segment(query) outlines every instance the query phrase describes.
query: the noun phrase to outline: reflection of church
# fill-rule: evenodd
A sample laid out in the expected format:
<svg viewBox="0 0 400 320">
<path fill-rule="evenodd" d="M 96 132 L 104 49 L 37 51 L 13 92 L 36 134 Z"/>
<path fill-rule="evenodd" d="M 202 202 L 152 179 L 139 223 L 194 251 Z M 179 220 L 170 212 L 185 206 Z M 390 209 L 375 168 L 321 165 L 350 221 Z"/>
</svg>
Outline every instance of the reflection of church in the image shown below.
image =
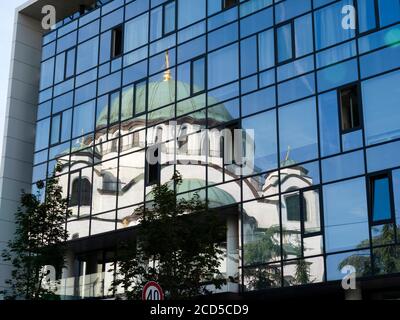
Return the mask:
<svg viewBox="0 0 400 320">
<path fill-rule="evenodd" d="M 174 173 L 174 162 L 184 181 L 177 190 L 181 197 L 191 197 L 196 190 L 203 199 L 207 197 L 210 206 L 226 217 L 227 225 L 227 239 L 223 246 L 226 253 L 221 266 L 223 272 L 230 281 L 223 291 L 237 292 L 239 288 L 239 267 L 242 254 L 245 265 L 268 264 L 281 259 L 278 254 L 253 259 L 254 255 L 247 260 L 246 248 L 262 243 L 263 236 L 273 229 L 272 236 L 278 245 L 282 240 L 283 255 L 287 258 L 300 256 L 298 250 L 305 250 L 305 256 L 321 254 L 321 236 L 312 236 L 320 227 L 318 191 L 312 189 L 313 182 L 304 168 L 295 166 L 281 171 L 279 180 L 278 170 L 268 174 L 263 178 L 248 178 L 241 183 L 232 165 L 224 165 L 224 147 L 219 130 L 238 127 L 227 109 L 214 98 L 199 94 L 174 105 L 146 114 L 139 111 L 150 111 L 175 100 L 175 92 L 187 92 L 189 96 L 193 89 L 189 84 L 173 80 L 168 70 L 159 82 L 143 83 L 111 95 L 97 114 L 95 137 L 81 138 L 68 163 L 68 156 L 61 156 L 59 160 L 70 174 L 61 176 L 60 182 L 68 196 L 73 215 L 67 225 L 71 241 L 66 269 L 60 294 L 85 297 L 106 295 L 113 276 L 109 271 L 113 258 L 113 248 L 118 240 L 130 237 L 125 229 L 139 225 L 133 211 L 146 200 L 151 200 L 151 187 L 155 182 L 166 183 Z M 146 163 L 145 151 L 146 141 L 148 145 L 158 145 L 159 164 Z M 285 275 L 289 280 L 295 276 L 295 265 L 287 265 Z M 282 218 L 279 212 L 279 191 L 288 193 L 282 196 Z M 250 201 L 243 203 L 243 228 L 240 227 L 241 199 Z M 317 271 L 322 267 L 316 262 L 309 265 Z M 214 107 L 208 109 L 207 116 L 202 110 L 206 105 Z M 176 126 L 170 125 L 169 119 L 177 119 Z M 200 129 L 215 127 L 207 134 Z M 243 249 L 240 241 L 243 232 Z M 319 274 L 312 269 L 311 274 Z M 288 151 L 287 164 L 290 160 Z"/>
</svg>

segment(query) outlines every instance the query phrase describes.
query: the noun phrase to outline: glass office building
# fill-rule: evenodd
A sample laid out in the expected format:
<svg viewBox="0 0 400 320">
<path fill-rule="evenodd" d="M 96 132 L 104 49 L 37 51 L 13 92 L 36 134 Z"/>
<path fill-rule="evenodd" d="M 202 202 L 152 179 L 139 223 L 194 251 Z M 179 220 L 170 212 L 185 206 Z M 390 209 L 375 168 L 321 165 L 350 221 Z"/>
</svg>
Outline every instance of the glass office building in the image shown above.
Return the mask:
<svg viewBox="0 0 400 320">
<path fill-rule="evenodd" d="M 184 181 L 177 190 L 179 197 L 188 198 L 197 192 L 216 213 L 225 216 L 228 228 L 221 268 L 229 281 L 222 291 L 240 293 L 278 288 L 329 283 L 343 278 L 342 267 L 352 265 L 359 280 L 397 274 L 400 269 L 400 2 L 395 0 L 113 0 L 97 4 L 57 23 L 57 27 L 43 36 L 32 185 L 51 176 L 57 163 L 63 165 L 59 178 L 73 214 L 65 224 L 70 236 L 68 262 L 60 295 L 80 297 L 105 297 L 113 275 L 108 271 L 114 260 L 116 240 L 133 232 L 138 224 L 134 210 L 150 202 L 152 185 L 169 182 L 175 169 L 181 172 Z M 226 161 L 226 147 L 221 131 L 252 130 L 251 138 L 245 135 L 243 144 L 252 147 L 251 166 Z M 157 145 L 157 165 L 147 161 L 146 151 Z"/>
</svg>

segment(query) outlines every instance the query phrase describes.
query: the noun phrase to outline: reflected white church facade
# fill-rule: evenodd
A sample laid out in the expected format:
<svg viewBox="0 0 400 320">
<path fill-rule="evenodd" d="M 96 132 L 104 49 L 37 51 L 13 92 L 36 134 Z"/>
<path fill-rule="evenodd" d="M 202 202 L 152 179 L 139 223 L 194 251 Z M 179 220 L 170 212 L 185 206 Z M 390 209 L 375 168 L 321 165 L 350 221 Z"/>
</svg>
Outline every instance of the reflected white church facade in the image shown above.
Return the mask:
<svg viewBox="0 0 400 320">
<path fill-rule="evenodd" d="M 246 159 L 251 159 L 246 150 L 254 151 L 255 146 L 252 138 L 243 134 L 240 152 L 244 154 L 242 166 L 231 161 L 237 152 L 224 134 L 232 132 L 230 139 L 235 137 L 234 130 L 240 129 L 240 125 L 234 121 L 225 106 L 211 97 L 207 97 L 208 103 L 212 100 L 215 112 L 207 114 L 208 124 L 215 128 L 205 131 L 206 119 L 203 114 L 196 112 L 205 97 L 199 96 L 180 105 L 177 113 L 185 114 L 177 122 L 161 121 L 172 117 L 173 108 L 162 110 L 150 120 L 143 115 L 104 130 L 100 128 L 114 117 L 119 118 L 112 112 L 128 117 L 132 105 L 145 103 L 146 86 L 137 90 L 135 96 L 128 91 L 112 96 L 101 112 L 96 124 L 98 132 L 94 138 L 82 138 L 76 142 L 76 149 L 70 157 L 61 155 L 56 159 L 63 167 L 59 179 L 69 203 L 72 214 L 67 224 L 70 240 L 87 242 L 96 241 L 96 235 L 125 230 L 140 225 L 134 212 L 137 207 L 150 200 L 152 186 L 157 183 L 168 183 L 175 170 L 181 173 L 184 181 L 177 188 L 178 197 L 191 198 L 196 192 L 216 213 L 225 216 L 227 229 L 226 242 L 221 244 L 225 253 L 221 260 L 221 271 L 227 279 L 227 285 L 217 292 L 240 292 L 241 276 L 250 290 L 258 282 L 263 280 L 256 274 L 243 272 L 242 264 L 254 266 L 267 264 L 268 268 L 281 260 L 281 254 L 287 259 L 299 258 L 304 250 L 304 257 L 322 254 L 322 245 L 319 193 L 306 169 L 290 161 L 290 147 L 285 160 L 292 167 L 279 171 L 272 171 L 265 175 L 252 177 L 242 180 L 240 175 L 246 168 Z M 108 296 L 113 274 L 109 270 L 112 263 L 113 254 L 105 260 L 103 247 L 100 251 L 81 254 L 70 250 L 59 294 L 66 296 L 94 297 Z M 301 271 L 305 272 L 306 282 L 320 282 L 323 278 L 323 259 L 311 259 L 300 265 L 295 262 L 285 265 L 283 280 L 289 284 L 298 284 L 297 274 Z M 148 84 L 149 102 L 155 99 L 168 100 L 175 86 L 180 90 L 190 90 L 188 85 L 174 80 L 167 70 L 162 81 Z M 278 286 L 281 280 L 275 276 L 273 269 L 265 276 L 271 279 L 271 286 Z M 158 160 L 156 164 L 148 164 L 146 150 L 155 154 Z M 286 192 L 280 204 L 278 192 Z M 158 148 L 145 150 L 146 144 Z M 268 243 L 274 243 L 275 247 L 263 247 Z M 231 153 L 232 159 L 225 159 Z"/>
</svg>

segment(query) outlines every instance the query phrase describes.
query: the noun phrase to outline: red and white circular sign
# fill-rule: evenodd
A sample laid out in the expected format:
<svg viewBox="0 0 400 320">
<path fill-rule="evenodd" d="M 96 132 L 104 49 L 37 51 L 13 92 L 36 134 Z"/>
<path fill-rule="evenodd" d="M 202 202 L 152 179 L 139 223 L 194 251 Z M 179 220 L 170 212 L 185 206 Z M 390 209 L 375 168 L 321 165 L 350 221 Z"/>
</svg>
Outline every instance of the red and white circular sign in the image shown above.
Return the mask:
<svg viewBox="0 0 400 320">
<path fill-rule="evenodd" d="M 142 294 L 142 300 L 151 300 L 155 301 L 164 300 L 164 294 L 162 289 L 160 285 L 157 283 L 153 281 L 150 281 L 144 286 Z"/>
</svg>

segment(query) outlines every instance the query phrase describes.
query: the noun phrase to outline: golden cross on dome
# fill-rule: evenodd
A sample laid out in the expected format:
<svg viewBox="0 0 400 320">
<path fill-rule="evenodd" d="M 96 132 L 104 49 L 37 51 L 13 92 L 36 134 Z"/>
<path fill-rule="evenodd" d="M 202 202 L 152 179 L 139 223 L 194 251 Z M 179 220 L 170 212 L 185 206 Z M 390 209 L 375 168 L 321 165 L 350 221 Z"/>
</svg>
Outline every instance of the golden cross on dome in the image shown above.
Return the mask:
<svg viewBox="0 0 400 320">
<path fill-rule="evenodd" d="M 288 161 L 290 158 L 291 147 L 289 144 L 286 156 L 285 161 Z"/>
<path fill-rule="evenodd" d="M 166 82 L 171 80 L 172 79 L 170 67 L 169 55 L 169 51 L 167 49 L 165 59 L 165 66 L 167 69 L 164 73 L 164 81 Z"/>
</svg>

